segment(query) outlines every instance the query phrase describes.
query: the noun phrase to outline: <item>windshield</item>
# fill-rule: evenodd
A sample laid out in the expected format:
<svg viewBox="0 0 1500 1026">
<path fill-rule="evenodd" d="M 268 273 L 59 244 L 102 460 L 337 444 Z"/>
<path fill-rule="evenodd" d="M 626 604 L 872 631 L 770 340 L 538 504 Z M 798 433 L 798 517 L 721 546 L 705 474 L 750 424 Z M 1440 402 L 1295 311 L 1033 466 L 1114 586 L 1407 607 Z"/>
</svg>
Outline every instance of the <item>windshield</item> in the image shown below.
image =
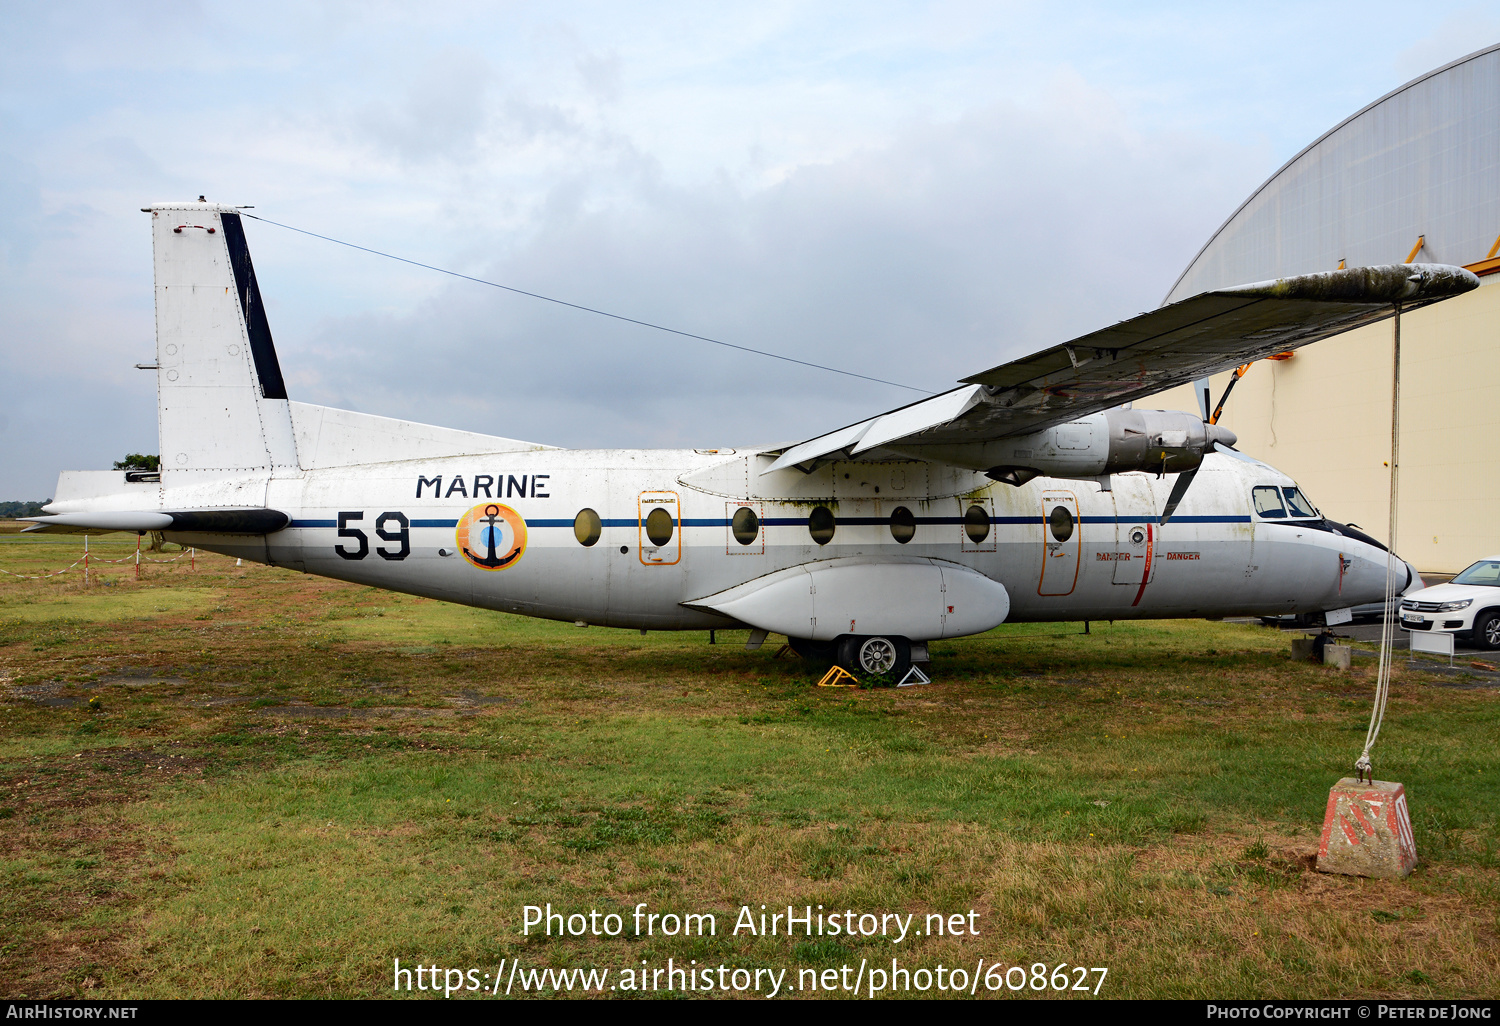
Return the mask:
<svg viewBox="0 0 1500 1026">
<path fill-rule="evenodd" d="M 1476 563 L 1464 570 L 1453 579 L 1451 583 L 1455 584 L 1493 587 L 1500 586 L 1500 560 L 1485 560 Z"/>
<path fill-rule="evenodd" d="M 1317 511 L 1296 486 L 1283 489 L 1290 514 L 1294 517 L 1318 517 Z"/>
<path fill-rule="evenodd" d="M 1279 489 L 1273 486 L 1258 486 L 1253 489 L 1253 500 L 1256 513 L 1265 518 L 1282 518 L 1286 516 Z"/>
</svg>

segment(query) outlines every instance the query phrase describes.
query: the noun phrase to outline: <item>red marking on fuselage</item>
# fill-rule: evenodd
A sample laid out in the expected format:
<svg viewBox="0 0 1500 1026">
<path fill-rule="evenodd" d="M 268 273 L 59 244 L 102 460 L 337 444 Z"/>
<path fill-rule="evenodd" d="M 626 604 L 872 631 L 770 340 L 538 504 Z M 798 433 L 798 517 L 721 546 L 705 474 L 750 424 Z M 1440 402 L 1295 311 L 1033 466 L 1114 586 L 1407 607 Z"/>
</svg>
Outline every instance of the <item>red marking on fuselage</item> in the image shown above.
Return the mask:
<svg viewBox="0 0 1500 1026">
<path fill-rule="evenodd" d="M 1144 561 L 1144 569 L 1141 583 L 1131 607 L 1139 604 L 1150 577 L 1152 565 L 1154 536 L 1152 525 L 1147 524 L 1146 551 Z"/>
</svg>

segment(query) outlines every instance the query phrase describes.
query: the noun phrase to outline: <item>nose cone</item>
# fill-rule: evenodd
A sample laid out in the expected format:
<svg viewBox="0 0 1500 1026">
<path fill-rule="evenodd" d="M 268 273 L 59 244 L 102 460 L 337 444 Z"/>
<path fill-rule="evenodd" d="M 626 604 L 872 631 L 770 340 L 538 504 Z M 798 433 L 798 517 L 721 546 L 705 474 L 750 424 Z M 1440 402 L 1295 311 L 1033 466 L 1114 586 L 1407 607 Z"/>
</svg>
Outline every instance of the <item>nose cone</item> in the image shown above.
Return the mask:
<svg viewBox="0 0 1500 1026">
<path fill-rule="evenodd" d="M 1408 576 L 1407 584 L 1404 589 L 1398 589 L 1400 594 L 1408 594 L 1415 591 L 1423 589 L 1426 585 L 1422 579 L 1418 570 L 1413 564 L 1402 562 L 1405 568 Z"/>
<path fill-rule="evenodd" d="M 1350 606 L 1382 602 L 1388 582 L 1397 601 L 1403 595 L 1424 586 L 1415 568 L 1397 555 L 1390 553 L 1383 548 L 1352 537 L 1347 537 L 1339 540 L 1338 544 L 1346 561 L 1341 585 L 1338 592 L 1340 604 Z"/>
<path fill-rule="evenodd" d="M 1206 424 L 1207 439 L 1211 447 L 1219 443 L 1231 447 L 1235 445 L 1238 437 L 1231 431 L 1217 424 Z"/>
</svg>

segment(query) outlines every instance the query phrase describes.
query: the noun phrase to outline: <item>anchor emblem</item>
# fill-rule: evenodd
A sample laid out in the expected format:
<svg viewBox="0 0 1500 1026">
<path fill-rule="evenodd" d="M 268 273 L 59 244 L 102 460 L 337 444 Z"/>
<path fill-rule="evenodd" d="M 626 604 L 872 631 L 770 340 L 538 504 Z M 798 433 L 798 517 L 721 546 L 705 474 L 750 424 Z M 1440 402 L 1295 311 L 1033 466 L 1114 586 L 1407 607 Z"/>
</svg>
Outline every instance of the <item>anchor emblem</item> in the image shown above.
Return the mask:
<svg viewBox="0 0 1500 1026">
<path fill-rule="evenodd" d="M 525 520 L 511 507 L 496 503 L 487 503 L 470 509 L 457 524 L 456 539 L 459 550 L 471 565 L 487 571 L 502 570 L 514 564 L 524 553 L 528 541 Z"/>
</svg>

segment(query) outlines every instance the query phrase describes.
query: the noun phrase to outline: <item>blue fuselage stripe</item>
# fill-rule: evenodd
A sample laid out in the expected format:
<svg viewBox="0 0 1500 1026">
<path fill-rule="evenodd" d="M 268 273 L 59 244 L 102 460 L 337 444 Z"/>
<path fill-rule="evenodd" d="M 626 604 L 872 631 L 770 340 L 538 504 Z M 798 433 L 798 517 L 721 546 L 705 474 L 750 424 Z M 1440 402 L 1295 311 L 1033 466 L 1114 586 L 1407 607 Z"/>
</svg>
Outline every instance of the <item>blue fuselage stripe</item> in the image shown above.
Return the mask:
<svg viewBox="0 0 1500 1026">
<path fill-rule="evenodd" d="M 1079 518 L 1083 524 L 1153 524 L 1161 522 L 1158 516 L 1127 516 L 1113 517 L 1087 516 Z M 1172 523 L 1251 523 L 1249 515 L 1217 515 L 1201 516 L 1179 515 L 1172 518 Z M 837 526 L 885 526 L 891 522 L 888 517 L 836 517 Z M 1042 516 L 1004 517 L 990 517 L 990 523 L 997 525 L 1040 525 L 1046 522 Z M 731 522 L 728 518 L 687 518 L 680 522 L 683 527 L 728 527 Z M 572 518 L 526 520 L 528 528 L 570 528 L 575 525 Z M 458 521 L 453 519 L 413 519 L 409 525 L 414 528 L 456 528 Z M 953 526 L 966 524 L 963 517 L 914 517 L 914 524 Z M 336 520 L 310 519 L 296 519 L 289 525 L 294 528 L 336 528 Z M 765 518 L 760 521 L 763 526 L 807 526 L 807 518 Z M 600 519 L 603 527 L 636 527 L 640 522 L 634 518 Z"/>
</svg>

